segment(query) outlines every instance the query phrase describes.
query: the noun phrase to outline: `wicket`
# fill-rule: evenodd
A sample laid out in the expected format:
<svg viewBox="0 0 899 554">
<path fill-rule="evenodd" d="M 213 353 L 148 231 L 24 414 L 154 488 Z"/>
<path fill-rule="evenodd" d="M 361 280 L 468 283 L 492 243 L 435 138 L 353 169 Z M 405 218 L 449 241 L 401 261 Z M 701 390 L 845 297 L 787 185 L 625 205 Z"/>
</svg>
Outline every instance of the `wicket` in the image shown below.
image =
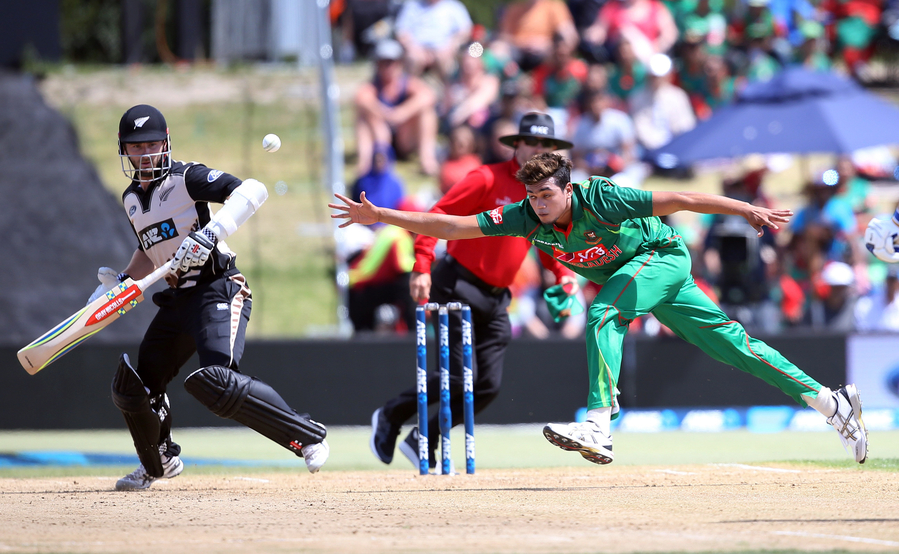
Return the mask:
<svg viewBox="0 0 899 554">
<path fill-rule="evenodd" d="M 474 419 L 472 353 L 472 332 L 471 311 L 470 306 L 455 302 L 444 305 L 430 303 L 416 308 L 417 384 L 419 446 L 419 467 L 421 476 L 429 474 L 427 370 L 427 348 L 426 311 L 438 311 L 438 321 L 440 391 L 438 417 L 441 437 L 441 474 L 447 475 L 452 474 L 452 465 L 450 443 L 450 429 L 452 425 L 452 416 L 450 404 L 449 369 L 449 311 L 461 310 L 462 322 L 463 375 L 463 409 L 465 436 L 466 474 L 475 473 Z"/>
</svg>

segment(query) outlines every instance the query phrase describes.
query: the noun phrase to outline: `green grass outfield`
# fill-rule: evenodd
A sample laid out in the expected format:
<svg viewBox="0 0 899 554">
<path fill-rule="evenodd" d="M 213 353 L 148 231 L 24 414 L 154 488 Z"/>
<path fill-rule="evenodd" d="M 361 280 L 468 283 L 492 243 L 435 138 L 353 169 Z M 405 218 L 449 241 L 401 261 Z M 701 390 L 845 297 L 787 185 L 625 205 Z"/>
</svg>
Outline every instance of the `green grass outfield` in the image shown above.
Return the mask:
<svg viewBox="0 0 899 554">
<path fill-rule="evenodd" d="M 899 470 L 899 431 L 874 431 L 869 433 L 869 460 L 860 467 L 843 450 L 835 432 L 786 432 L 766 434 L 738 430 L 719 433 L 691 433 L 678 431 L 659 433 L 615 433 L 616 465 L 644 466 L 667 466 L 693 464 L 742 464 L 785 462 L 844 468 Z M 252 431 L 242 428 L 195 428 L 174 431 L 175 440 L 183 447 L 182 457 L 191 471 L 199 473 L 246 473 L 277 470 L 292 471 L 304 468 L 302 461 Z M 476 461 L 479 468 L 522 468 L 590 466 L 575 453 L 564 452 L 548 443 L 541 434 L 542 425 L 517 425 L 505 426 L 483 425 L 476 428 Z M 98 430 L 94 431 L 0 431 L 0 454 L 42 451 L 71 451 L 95 454 L 134 454 L 130 438 L 125 430 Z M 416 471 L 398 450 L 391 466 L 382 465 L 369 451 L 369 427 L 332 427 L 327 438 L 332 452 L 325 471 L 378 470 Z M 0 477 L 40 477 L 70 475 L 105 475 L 131 472 L 133 466 L 40 466 L 0 467 Z M 464 471 L 463 434 L 455 429 L 452 437 L 455 466 Z"/>
</svg>

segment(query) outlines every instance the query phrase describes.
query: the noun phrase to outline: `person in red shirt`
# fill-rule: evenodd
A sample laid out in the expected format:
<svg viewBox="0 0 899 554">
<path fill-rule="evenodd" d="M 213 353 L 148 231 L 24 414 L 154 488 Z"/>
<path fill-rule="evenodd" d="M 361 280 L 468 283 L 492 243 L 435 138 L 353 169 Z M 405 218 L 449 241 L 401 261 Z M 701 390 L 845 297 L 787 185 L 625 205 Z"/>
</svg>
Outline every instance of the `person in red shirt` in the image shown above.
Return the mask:
<svg viewBox="0 0 899 554">
<path fill-rule="evenodd" d="M 504 352 L 513 335 L 507 309 L 511 299 L 510 287 L 531 246 L 525 239 L 517 237 L 485 237 L 474 240 L 448 241 L 445 256 L 434 267 L 436 238 L 418 235 L 414 244 L 416 260 L 410 280 L 410 293 L 414 300 L 440 303 L 461 302 L 471 306 L 473 332 L 474 412 L 479 413 L 498 395 L 502 377 Z M 430 212 L 458 215 L 472 215 L 523 200 L 526 195 L 524 185 L 515 178 L 517 170 L 536 154 L 571 148 L 573 144 L 554 136 L 554 123 L 550 115 L 531 112 L 522 117 L 518 134 L 499 137 L 500 142 L 516 149 L 514 155 L 509 161 L 478 167 L 457 183 L 431 208 Z M 389 400 L 372 414 L 371 449 L 377 458 L 387 464 L 391 463 L 402 424 L 417 413 L 417 389 L 413 386 Z M 462 422 L 462 370 L 461 312 L 452 310 L 449 315 L 451 357 L 450 370 L 451 404 L 454 426 Z M 577 294 L 575 275 L 549 256 L 541 253 L 541 263 L 555 274 L 557 283 L 574 283 L 571 294 Z M 400 445 L 400 451 L 418 467 L 418 431 L 416 426 Z M 429 404 L 438 401 L 439 372 L 433 367 L 428 376 Z M 439 441 L 430 440 L 429 444 L 431 467 L 436 467 L 436 451 Z M 429 424 L 430 429 L 438 429 L 436 415 Z"/>
</svg>

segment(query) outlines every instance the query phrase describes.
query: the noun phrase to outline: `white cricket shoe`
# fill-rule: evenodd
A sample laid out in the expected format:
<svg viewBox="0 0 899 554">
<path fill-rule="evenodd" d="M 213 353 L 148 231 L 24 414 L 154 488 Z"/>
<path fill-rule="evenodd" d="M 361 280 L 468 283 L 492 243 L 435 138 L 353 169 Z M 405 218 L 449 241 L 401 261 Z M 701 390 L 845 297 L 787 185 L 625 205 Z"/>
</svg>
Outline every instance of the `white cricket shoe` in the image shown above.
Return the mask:
<svg viewBox="0 0 899 554">
<path fill-rule="evenodd" d="M 161 454 L 163 473 L 162 477 L 154 477 L 149 475 L 144 467 L 141 463 L 133 472 L 118 480 L 115 486 L 115 490 L 119 491 L 140 490 L 148 489 L 155 480 L 164 478 L 169 479 L 176 477 L 183 471 L 184 465 L 179 456 L 168 456 Z"/>
<path fill-rule="evenodd" d="M 865 462 L 867 457 L 867 435 L 865 426 L 862 419 L 862 405 L 859 394 L 855 385 L 847 385 L 833 392 L 833 396 L 837 404 L 837 409 L 834 415 L 827 419 L 827 423 L 833 426 L 839 434 L 845 449 L 853 453 L 857 462 L 861 464 Z"/>
<path fill-rule="evenodd" d="M 301 448 L 301 453 L 304 459 L 310 473 L 317 473 L 326 462 L 329 456 L 329 446 L 325 439 L 320 443 L 309 444 Z"/>
<path fill-rule="evenodd" d="M 603 434 L 594 424 L 589 422 L 564 424 L 552 423 L 546 425 L 542 431 L 548 441 L 566 451 L 577 451 L 588 461 L 598 464 L 608 464 L 613 461 L 612 438 Z"/>
</svg>

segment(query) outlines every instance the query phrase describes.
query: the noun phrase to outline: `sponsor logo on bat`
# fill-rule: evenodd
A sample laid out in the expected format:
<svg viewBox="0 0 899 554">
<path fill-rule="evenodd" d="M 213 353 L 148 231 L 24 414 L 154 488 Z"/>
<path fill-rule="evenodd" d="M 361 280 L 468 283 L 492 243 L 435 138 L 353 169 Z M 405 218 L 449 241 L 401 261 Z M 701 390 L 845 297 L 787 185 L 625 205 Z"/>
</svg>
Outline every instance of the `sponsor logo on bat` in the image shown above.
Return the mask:
<svg viewBox="0 0 899 554">
<path fill-rule="evenodd" d="M 94 312 L 88 320 L 86 325 L 93 325 L 102 321 L 112 314 L 116 312 L 126 304 L 130 303 L 132 299 L 140 295 L 140 291 L 137 285 L 133 285 L 126 290 L 122 294 L 118 295 Z"/>
</svg>

